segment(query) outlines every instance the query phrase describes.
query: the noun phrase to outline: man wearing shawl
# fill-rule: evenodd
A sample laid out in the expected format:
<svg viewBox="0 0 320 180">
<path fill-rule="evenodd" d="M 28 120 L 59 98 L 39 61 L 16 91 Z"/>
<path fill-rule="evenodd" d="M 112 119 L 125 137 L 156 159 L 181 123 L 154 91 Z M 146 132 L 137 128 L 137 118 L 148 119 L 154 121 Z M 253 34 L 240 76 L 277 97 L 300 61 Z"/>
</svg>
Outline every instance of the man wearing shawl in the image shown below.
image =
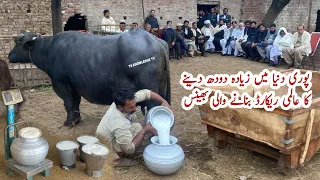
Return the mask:
<svg viewBox="0 0 320 180">
<path fill-rule="evenodd" d="M 196 39 L 196 45 L 199 46 L 200 52 L 201 50 L 201 55 L 205 57 L 206 57 L 205 52 L 205 48 L 204 44 L 209 38 L 210 37 L 205 37 L 204 35 L 198 27 L 197 29 L 197 23 L 195 22 L 192 23 L 192 27 L 191 29 Z"/>
<path fill-rule="evenodd" d="M 290 48 L 284 48 L 282 52 L 283 52 L 283 55 L 284 59 L 287 63 L 289 68 L 294 66 L 296 68 L 300 68 L 300 65 L 302 60 L 304 56 L 309 56 L 309 55 L 311 52 L 311 43 L 310 45 L 311 36 L 308 32 L 304 30 L 304 26 L 303 25 L 299 25 L 297 28 L 298 32 L 294 33 L 292 43 L 290 46 Z"/>
<path fill-rule="evenodd" d="M 233 35 L 231 35 L 233 39 L 232 40 L 230 43 L 231 48 L 234 49 L 234 56 L 238 56 L 239 54 L 239 47 L 241 47 L 240 44 L 239 40 L 243 38 L 244 34 L 244 25 L 243 23 L 239 23 L 239 24 L 238 28 L 233 29 L 232 34 Z"/>
<path fill-rule="evenodd" d="M 197 50 L 195 42 L 195 37 L 191 30 L 191 28 L 189 26 L 189 21 L 185 20 L 184 22 L 184 26 L 183 26 L 182 30 L 184 33 L 184 41 L 185 43 L 188 47 L 188 52 L 190 56 L 190 57 L 194 57 L 194 52 Z"/>
<path fill-rule="evenodd" d="M 101 27 L 102 31 L 110 33 L 115 33 L 116 31 L 116 26 L 115 26 L 116 24 L 114 20 L 110 15 L 110 14 L 109 10 L 104 10 L 103 12 L 104 16 L 101 21 Z"/>
<path fill-rule="evenodd" d="M 175 30 L 172 26 L 172 22 L 171 21 L 167 21 L 167 26 L 163 29 L 162 34 L 162 39 L 167 42 L 169 47 L 171 48 L 175 48 L 175 50 L 177 54 L 177 59 L 180 60 L 182 56 L 180 47 L 180 43 L 178 42 L 177 41 L 177 34 Z"/>
<path fill-rule="evenodd" d="M 210 53 L 213 53 L 213 51 L 215 48 L 214 43 L 213 45 L 214 35 L 214 27 L 211 25 L 210 20 L 206 20 L 205 22 L 204 20 L 204 24 L 205 24 L 201 30 L 205 37 L 209 37 L 209 39 L 205 42 L 204 46 L 205 44 L 205 51 L 210 51 Z"/>
<path fill-rule="evenodd" d="M 287 32 L 286 28 L 282 27 L 281 27 L 278 32 L 278 34 L 271 48 L 270 55 L 270 61 L 269 66 L 276 66 L 278 63 L 278 56 L 281 56 L 281 58 L 283 57 L 282 54 L 282 50 L 285 48 L 290 48 L 290 47 L 292 43 L 292 34 Z"/>
<path fill-rule="evenodd" d="M 177 38 L 176 40 L 180 45 L 181 54 L 180 58 L 182 59 L 185 52 L 186 51 L 188 51 L 188 48 L 184 41 L 184 37 L 185 33 L 182 30 L 183 23 L 182 25 L 182 23 L 178 23 L 176 27 Z"/>
</svg>

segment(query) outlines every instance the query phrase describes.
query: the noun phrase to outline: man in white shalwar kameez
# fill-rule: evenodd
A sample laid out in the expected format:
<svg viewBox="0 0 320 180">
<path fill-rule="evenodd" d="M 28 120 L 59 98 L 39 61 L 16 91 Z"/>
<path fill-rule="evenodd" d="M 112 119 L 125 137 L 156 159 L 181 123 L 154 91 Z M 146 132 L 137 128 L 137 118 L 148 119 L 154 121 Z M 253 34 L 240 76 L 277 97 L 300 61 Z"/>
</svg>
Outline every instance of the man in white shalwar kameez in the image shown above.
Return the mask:
<svg viewBox="0 0 320 180">
<path fill-rule="evenodd" d="M 229 39 L 231 36 L 231 23 L 229 22 L 227 23 L 226 24 L 226 28 L 224 30 L 224 38 L 220 40 L 220 44 L 222 48 L 222 56 L 229 55 L 231 55 L 231 49 L 230 42 L 228 44 L 228 40 L 230 41 Z"/>
<path fill-rule="evenodd" d="M 277 35 L 273 44 L 270 51 L 270 62 L 269 66 L 276 66 L 278 63 L 278 57 L 279 55 L 282 59 L 283 58 L 282 54 L 282 50 L 285 48 L 290 48 L 291 44 L 292 44 L 293 36 L 291 33 L 287 32 L 286 28 L 282 27 L 281 27 L 278 32 L 278 35 Z"/>
<path fill-rule="evenodd" d="M 206 42 L 205 45 L 205 49 L 206 51 L 210 51 L 210 53 L 213 53 L 213 51 L 215 48 L 215 47 L 212 41 L 214 40 L 214 27 L 211 25 L 210 20 L 206 20 L 205 22 L 204 20 L 204 24 L 205 24 L 201 30 L 204 35 L 210 37 Z"/>
<path fill-rule="evenodd" d="M 101 21 L 101 27 L 102 31 L 110 33 L 116 33 L 116 24 L 114 20 L 110 15 L 110 14 L 109 10 L 105 10 L 103 11 L 104 15 L 104 16 Z"/>
<path fill-rule="evenodd" d="M 233 32 L 231 36 L 233 37 L 233 39 L 230 43 L 232 49 L 234 49 L 234 55 L 235 57 L 239 55 L 239 48 L 237 44 L 239 44 L 239 45 L 241 49 L 241 46 L 239 40 L 243 37 L 244 31 L 244 25 L 243 23 L 239 23 L 239 24 L 238 28 L 233 30 Z"/>
</svg>

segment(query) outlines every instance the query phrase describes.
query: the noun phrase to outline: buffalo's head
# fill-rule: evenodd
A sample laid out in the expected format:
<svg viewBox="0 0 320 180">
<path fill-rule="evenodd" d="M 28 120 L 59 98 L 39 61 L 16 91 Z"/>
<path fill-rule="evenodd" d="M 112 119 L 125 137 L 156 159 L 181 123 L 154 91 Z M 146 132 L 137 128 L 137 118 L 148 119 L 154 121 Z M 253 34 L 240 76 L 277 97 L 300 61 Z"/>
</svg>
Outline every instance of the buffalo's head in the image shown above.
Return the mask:
<svg viewBox="0 0 320 180">
<path fill-rule="evenodd" d="M 37 33 L 26 32 L 22 32 L 14 39 L 15 44 L 14 48 L 10 51 L 8 58 L 10 63 L 30 63 L 29 52 L 33 47 L 35 42 L 35 39 L 41 36 L 41 35 Z"/>
</svg>

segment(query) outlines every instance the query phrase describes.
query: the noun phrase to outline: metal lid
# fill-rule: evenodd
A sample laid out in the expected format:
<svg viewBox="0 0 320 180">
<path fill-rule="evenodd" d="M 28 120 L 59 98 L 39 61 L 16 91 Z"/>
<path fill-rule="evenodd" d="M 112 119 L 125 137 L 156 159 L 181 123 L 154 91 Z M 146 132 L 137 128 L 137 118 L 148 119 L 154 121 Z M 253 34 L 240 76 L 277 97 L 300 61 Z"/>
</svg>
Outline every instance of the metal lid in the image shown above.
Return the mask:
<svg viewBox="0 0 320 180">
<path fill-rule="evenodd" d="M 19 137 L 26 139 L 34 139 L 42 136 L 42 131 L 40 129 L 33 127 L 24 127 L 26 128 L 22 128 L 19 132 L 19 134 L 18 132 Z"/>
</svg>

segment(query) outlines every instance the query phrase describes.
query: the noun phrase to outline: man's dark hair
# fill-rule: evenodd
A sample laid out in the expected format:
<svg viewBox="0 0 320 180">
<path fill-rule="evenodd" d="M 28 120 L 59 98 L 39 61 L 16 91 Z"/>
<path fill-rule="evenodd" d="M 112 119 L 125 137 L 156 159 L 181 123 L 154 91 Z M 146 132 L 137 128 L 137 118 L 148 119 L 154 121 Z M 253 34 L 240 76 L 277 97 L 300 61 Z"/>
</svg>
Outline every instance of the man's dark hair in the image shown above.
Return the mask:
<svg viewBox="0 0 320 180">
<path fill-rule="evenodd" d="M 192 25 L 197 24 L 197 22 L 193 22 Z"/>
<path fill-rule="evenodd" d="M 139 23 L 133 22 L 135 23 L 131 23 L 134 24 L 139 25 L 137 24 Z"/>
<path fill-rule="evenodd" d="M 168 24 L 171 22 L 172 24 L 172 21 L 167 21 L 167 25 Z"/>
<path fill-rule="evenodd" d="M 189 24 L 189 22 L 190 21 L 186 20 L 185 19 L 184 24 L 187 23 Z"/>
<path fill-rule="evenodd" d="M 228 8 L 224 8 L 223 11 L 227 10 L 228 12 Z"/>
<path fill-rule="evenodd" d="M 302 26 L 304 30 L 305 28 L 303 24 L 301 24 L 297 26 L 297 28 L 301 26 Z"/>
<path fill-rule="evenodd" d="M 150 14 L 152 12 L 155 12 L 155 10 L 150 10 Z"/>
<path fill-rule="evenodd" d="M 247 23 L 251 24 L 251 21 L 250 20 L 246 20 L 244 24 L 248 24 Z"/>
<path fill-rule="evenodd" d="M 273 22 L 270 26 L 270 27 L 274 27 L 275 29 L 276 25 L 275 22 L 274 24 Z"/>
<path fill-rule="evenodd" d="M 237 24 L 237 21 L 232 21 L 232 24 L 235 24 L 233 23 Z"/>
<path fill-rule="evenodd" d="M 257 24 L 256 21 L 251 21 L 251 23 L 249 24 L 254 24 L 252 23 Z"/>
<path fill-rule="evenodd" d="M 120 24 L 127 24 L 124 22 L 120 22 Z"/>
<path fill-rule="evenodd" d="M 104 10 L 103 13 L 104 14 L 108 13 L 110 11 L 108 10 Z"/>
<path fill-rule="evenodd" d="M 113 94 L 113 100 L 117 107 L 118 105 L 123 107 L 124 106 L 126 101 L 128 100 L 130 101 L 134 99 L 135 97 L 135 92 L 130 89 L 124 88 L 114 93 Z"/>
<path fill-rule="evenodd" d="M 256 27 L 260 28 L 261 26 L 265 27 L 265 25 L 264 24 L 260 24 Z"/>
</svg>

